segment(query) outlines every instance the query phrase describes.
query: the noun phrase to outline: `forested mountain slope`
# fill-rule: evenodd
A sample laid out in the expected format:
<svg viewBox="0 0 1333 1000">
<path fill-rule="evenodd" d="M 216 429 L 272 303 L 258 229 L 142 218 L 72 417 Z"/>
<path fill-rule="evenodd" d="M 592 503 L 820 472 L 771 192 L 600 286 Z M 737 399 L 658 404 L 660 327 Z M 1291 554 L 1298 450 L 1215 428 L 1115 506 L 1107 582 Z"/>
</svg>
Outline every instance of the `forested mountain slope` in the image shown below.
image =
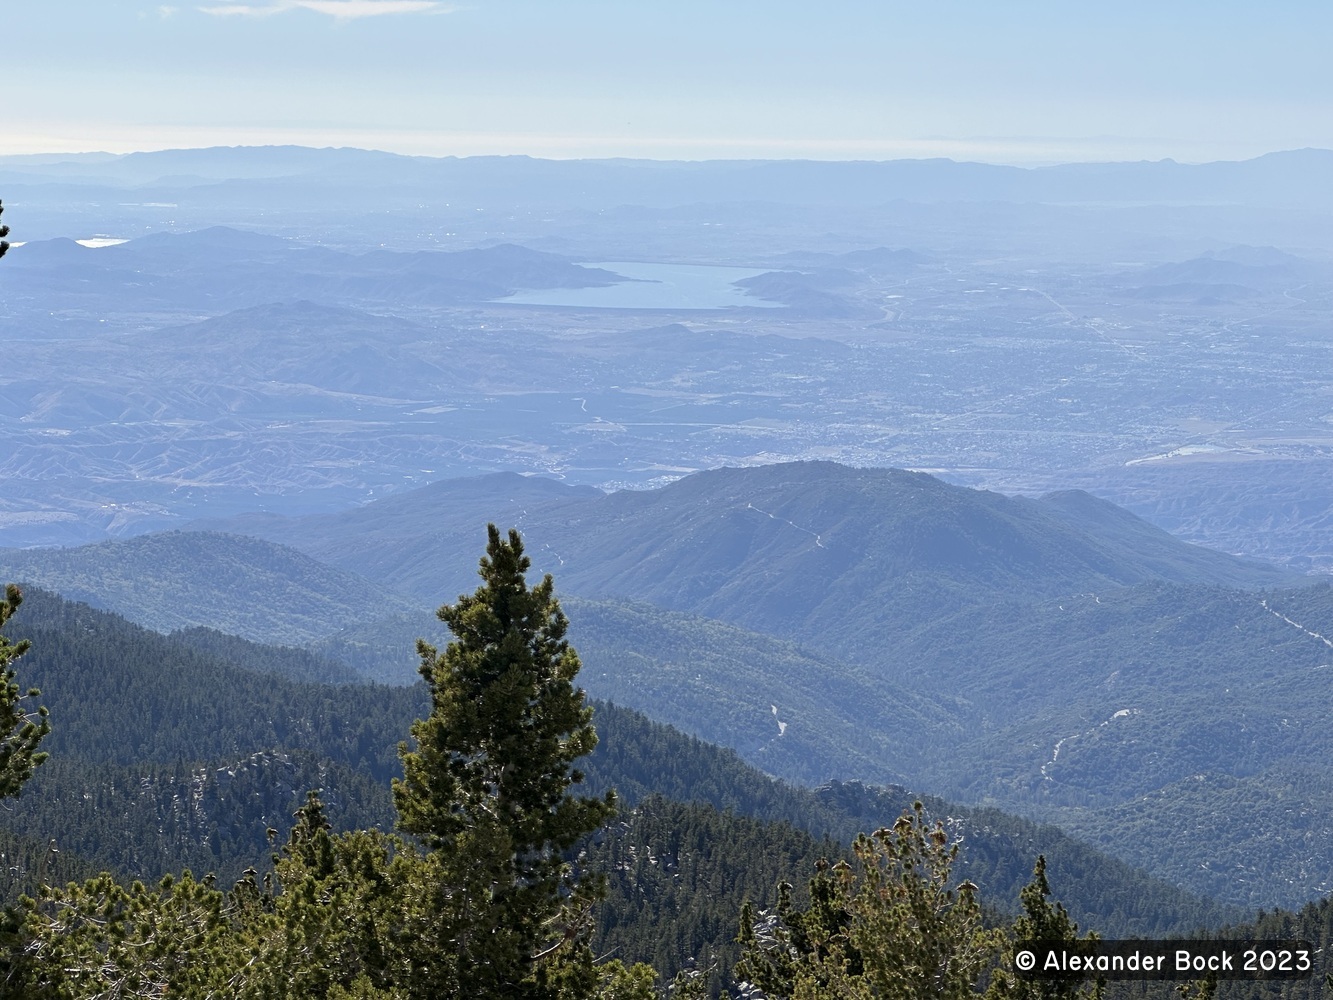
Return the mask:
<svg viewBox="0 0 1333 1000">
<path fill-rule="evenodd" d="M 308 786 L 317 782 L 340 825 L 388 820 L 387 779 L 397 770 L 396 745 L 425 707 L 422 689 L 301 684 L 271 673 L 258 674 L 101 612 L 32 591 L 9 631 L 33 639 L 33 650 L 21 661 L 23 682 L 41 686 L 55 726 L 48 745 L 54 757 L 34 778 L 1 825 L 34 838 L 52 837 L 63 850 L 134 876 L 155 877 L 161 870 L 193 865 L 233 873 L 268 856 L 267 827 L 283 830 Z M 725 751 L 604 702 L 595 709 L 601 743 L 586 767 L 592 789 L 618 788 L 626 809 L 655 794 L 842 839 L 893 819 L 910 798 L 905 789 L 878 792 L 847 784 L 813 791 L 776 783 Z M 1190 927 L 1238 914 L 1138 874 L 1056 831 L 991 811 L 975 811 L 931 800 L 931 810 L 962 825 L 969 874 L 1001 905 L 1013 903 L 1038 851 L 1052 857 L 1053 873 L 1070 870 L 1072 880 L 1058 889 L 1073 911 L 1095 924 L 1135 933 Z"/>
<path fill-rule="evenodd" d="M 570 634 L 584 661 L 583 683 L 592 695 L 638 709 L 655 719 L 738 751 L 743 758 L 770 774 L 813 785 L 837 777 L 910 784 L 930 749 L 957 743 L 965 732 L 960 716 L 939 696 L 923 696 L 878 672 L 778 639 L 701 617 L 662 610 L 640 602 L 569 600 L 565 603 L 571 619 Z"/>
</svg>

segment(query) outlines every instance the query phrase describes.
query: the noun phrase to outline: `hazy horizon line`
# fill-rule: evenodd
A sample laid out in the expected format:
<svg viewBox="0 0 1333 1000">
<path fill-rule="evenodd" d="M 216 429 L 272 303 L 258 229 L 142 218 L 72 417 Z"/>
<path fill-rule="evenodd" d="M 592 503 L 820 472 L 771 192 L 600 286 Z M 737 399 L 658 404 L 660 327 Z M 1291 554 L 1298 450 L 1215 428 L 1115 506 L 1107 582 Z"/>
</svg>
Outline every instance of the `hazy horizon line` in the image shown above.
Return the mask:
<svg viewBox="0 0 1333 1000">
<path fill-rule="evenodd" d="M 1183 159 L 1176 156 L 1107 158 L 1076 158 L 1021 162 L 1011 160 L 943 155 L 942 150 L 931 155 L 863 156 L 767 155 L 659 156 L 617 154 L 599 155 L 555 155 L 527 152 L 482 152 L 436 153 L 411 152 L 374 145 L 309 143 L 298 142 L 218 142 L 196 145 L 164 145 L 114 151 L 109 149 L 45 150 L 0 154 L 0 164 L 48 165 L 76 159 L 100 159 L 106 162 L 122 160 L 131 156 L 190 152 L 295 149 L 317 152 L 358 152 L 421 160 L 500 158 L 522 158 L 560 162 L 597 161 L 628 161 L 658 163 L 779 162 L 864 163 L 944 161 L 956 163 L 1034 170 L 1060 166 L 1105 165 L 1140 163 L 1173 163 L 1185 166 L 1248 162 L 1270 156 L 1302 152 L 1333 152 L 1333 148 L 1316 146 L 1274 148 L 1247 155 L 1198 159 Z M 930 140 L 950 145 L 964 145 L 958 140 Z"/>
</svg>

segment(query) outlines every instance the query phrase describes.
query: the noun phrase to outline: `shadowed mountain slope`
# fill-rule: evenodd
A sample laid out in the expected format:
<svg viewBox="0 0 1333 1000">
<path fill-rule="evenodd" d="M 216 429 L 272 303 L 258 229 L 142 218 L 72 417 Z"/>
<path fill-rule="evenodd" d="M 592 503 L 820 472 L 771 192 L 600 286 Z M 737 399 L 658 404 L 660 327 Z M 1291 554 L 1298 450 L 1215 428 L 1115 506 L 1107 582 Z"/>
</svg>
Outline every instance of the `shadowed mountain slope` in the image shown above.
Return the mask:
<svg viewBox="0 0 1333 1000">
<path fill-rule="evenodd" d="M 417 603 L 351 573 L 318 562 L 297 550 L 248 537 L 204 532 L 167 532 L 67 549 L 0 550 L 0 577 L 46 588 L 73 600 L 113 610 L 140 624 L 164 633 L 202 625 L 254 640 L 293 646 L 320 639 L 351 621 L 359 608 L 372 607 L 380 614 L 420 610 Z"/>
</svg>

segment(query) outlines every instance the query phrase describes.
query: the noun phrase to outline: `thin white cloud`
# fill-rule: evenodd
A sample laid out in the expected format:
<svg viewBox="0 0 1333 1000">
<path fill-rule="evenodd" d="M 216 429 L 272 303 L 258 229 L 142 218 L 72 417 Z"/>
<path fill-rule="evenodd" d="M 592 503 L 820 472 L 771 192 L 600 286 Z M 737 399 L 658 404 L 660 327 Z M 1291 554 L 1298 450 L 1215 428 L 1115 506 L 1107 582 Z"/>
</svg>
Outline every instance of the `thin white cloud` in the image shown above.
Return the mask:
<svg viewBox="0 0 1333 1000">
<path fill-rule="evenodd" d="M 341 20 L 388 14 L 429 12 L 441 8 L 445 5 L 437 0 L 293 0 L 296 6 L 322 13 Z"/>
<path fill-rule="evenodd" d="M 372 16 L 434 12 L 443 13 L 453 9 L 440 0 L 276 0 L 266 4 L 225 3 L 199 7 L 202 12 L 219 16 L 265 17 L 297 9 L 304 9 L 329 16 L 340 22 Z"/>
<path fill-rule="evenodd" d="M 176 14 L 178 10 L 177 7 L 169 5 L 161 5 L 157 8 L 157 12 L 160 18 L 165 19 L 169 18 Z"/>
<path fill-rule="evenodd" d="M 275 5 L 267 7 L 263 7 L 241 4 L 220 4 L 211 6 L 198 8 L 203 12 L 219 16 L 266 16 L 281 12 L 285 7 L 281 5 Z"/>
</svg>

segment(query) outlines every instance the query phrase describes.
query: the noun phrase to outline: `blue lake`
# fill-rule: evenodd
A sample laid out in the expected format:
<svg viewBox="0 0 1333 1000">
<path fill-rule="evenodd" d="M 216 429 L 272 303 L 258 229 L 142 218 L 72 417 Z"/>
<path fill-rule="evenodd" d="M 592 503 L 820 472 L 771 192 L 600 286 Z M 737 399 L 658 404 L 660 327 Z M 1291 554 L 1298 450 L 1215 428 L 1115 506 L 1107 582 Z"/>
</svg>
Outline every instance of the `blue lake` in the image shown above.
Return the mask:
<svg viewBox="0 0 1333 1000">
<path fill-rule="evenodd" d="M 726 266 L 641 262 L 596 262 L 583 265 L 607 270 L 633 280 L 610 286 L 575 289 L 554 289 L 527 291 L 495 301 L 514 304 L 599 308 L 685 310 L 694 309 L 720 309 L 732 307 L 777 308 L 780 304 L 744 294 L 733 282 L 765 273 L 765 270 Z"/>
</svg>

